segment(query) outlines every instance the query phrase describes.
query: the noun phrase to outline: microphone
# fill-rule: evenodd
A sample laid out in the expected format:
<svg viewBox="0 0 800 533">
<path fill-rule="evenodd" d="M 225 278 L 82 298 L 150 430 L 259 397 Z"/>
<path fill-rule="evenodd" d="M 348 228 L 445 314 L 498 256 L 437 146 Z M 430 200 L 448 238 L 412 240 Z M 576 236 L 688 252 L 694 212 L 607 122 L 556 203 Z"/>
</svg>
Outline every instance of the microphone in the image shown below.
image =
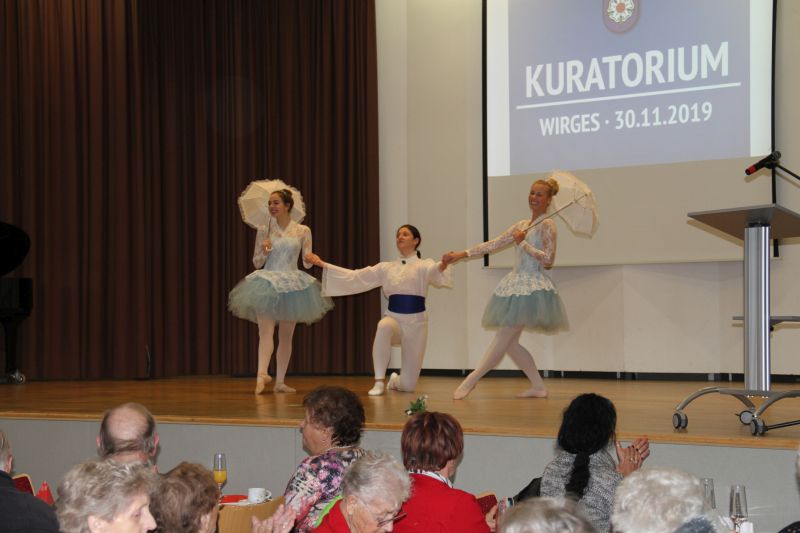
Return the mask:
<svg viewBox="0 0 800 533">
<path fill-rule="evenodd" d="M 773 152 L 749 167 L 745 170 L 745 174 L 749 176 L 755 172 L 765 167 L 769 167 L 773 165 L 779 161 L 781 157 L 781 152 L 777 151 Z"/>
</svg>

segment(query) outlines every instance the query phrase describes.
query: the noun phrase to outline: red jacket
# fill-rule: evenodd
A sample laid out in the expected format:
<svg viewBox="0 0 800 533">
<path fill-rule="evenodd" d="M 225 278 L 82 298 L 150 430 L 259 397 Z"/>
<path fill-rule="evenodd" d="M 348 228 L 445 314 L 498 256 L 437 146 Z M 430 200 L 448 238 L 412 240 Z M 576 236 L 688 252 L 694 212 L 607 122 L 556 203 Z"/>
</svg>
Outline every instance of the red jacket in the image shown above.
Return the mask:
<svg viewBox="0 0 800 533">
<path fill-rule="evenodd" d="M 411 496 L 401 509 L 408 515 L 395 522 L 394 529 L 395 533 L 416 532 L 488 533 L 490 530 L 475 497 L 467 492 L 449 487 L 443 482 L 422 474 L 411 474 L 412 481 Z"/>
<path fill-rule="evenodd" d="M 342 499 L 339 499 L 324 517 L 319 526 L 313 530 L 314 532 L 335 533 L 349 533 L 350 531 L 349 527 L 346 522 L 341 510 Z"/>
</svg>

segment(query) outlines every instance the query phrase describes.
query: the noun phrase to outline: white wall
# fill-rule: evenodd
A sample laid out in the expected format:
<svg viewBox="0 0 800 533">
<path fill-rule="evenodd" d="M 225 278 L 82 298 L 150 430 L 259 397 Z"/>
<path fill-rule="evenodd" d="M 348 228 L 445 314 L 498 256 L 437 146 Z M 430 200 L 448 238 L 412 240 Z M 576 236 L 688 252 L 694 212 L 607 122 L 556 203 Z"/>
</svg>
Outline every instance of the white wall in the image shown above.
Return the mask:
<svg viewBox="0 0 800 533">
<path fill-rule="evenodd" d="M 379 86 L 382 254 L 386 259 L 395 256 L 393 234 L 398 225 L 409 221 L 419 227 L 423 235 L 422 253 L 435 258 L 450 249 L 463 249 L 482 240 L 481 0 L 377 0 Z M 553 337 L 524 334 L 522 343 L 532 351 L 541 369 L 646 372 L 742 372 L 742 327 L 730 318 L 743 313 L 742 268 L 740 263 L 697 263 L 683 264 L 555 268 L 552 272 L 570 316 L 571 330 Z M 479 259 L 456 265 L 456 289 L 431 291 L 429 295 L 430 328 L 425 368 L 450 369 L 474 368 L 493 335 L 479 327 L 484 305 L 504 270 L 484 269 Z M 795 95 L 800 88 L 796 50 L 800 48 L 800 37 L 792 30 L 800 25 L 800 2 L 778 2 L 779 36 L 776 83 L 776 147 L 783 152 L 783 165 L 800 172 L 800 106 Z M 772 315 L 800 315 L 800 285 L 796 281 L 800 265 L 800 246 L 794 244 L 782 246 L 783 258 L 773 261 Z M 800 374 L 800 359 L 795 356 L 800 338 L 800 326 L 784 326 L 773 335 L 772 373 Z M 800 212 L 800 187 L 794 181 L 780 180 L 779 202 Z M 515 368 L 507 359 L 500 368 Z M 690 189 L 674 194 L 693 194 Z"/>
</svg>

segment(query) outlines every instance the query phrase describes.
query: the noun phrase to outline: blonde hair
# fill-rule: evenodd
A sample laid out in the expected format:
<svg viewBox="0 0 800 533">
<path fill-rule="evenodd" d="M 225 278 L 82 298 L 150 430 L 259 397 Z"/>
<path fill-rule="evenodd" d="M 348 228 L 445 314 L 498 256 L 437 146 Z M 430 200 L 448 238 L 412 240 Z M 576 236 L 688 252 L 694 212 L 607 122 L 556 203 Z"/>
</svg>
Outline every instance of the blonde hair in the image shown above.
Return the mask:
<svg viewBox="0 0 800 533">
<path fill-rule="evenodd" d="M 556 195 L 559 190 L 559 183 L 552 177 L 548 177 L 550 178 L 536 180 L 533 184 L 534 185 L 540 184 L 548 187 L 551 197 Z"/>
</svg>

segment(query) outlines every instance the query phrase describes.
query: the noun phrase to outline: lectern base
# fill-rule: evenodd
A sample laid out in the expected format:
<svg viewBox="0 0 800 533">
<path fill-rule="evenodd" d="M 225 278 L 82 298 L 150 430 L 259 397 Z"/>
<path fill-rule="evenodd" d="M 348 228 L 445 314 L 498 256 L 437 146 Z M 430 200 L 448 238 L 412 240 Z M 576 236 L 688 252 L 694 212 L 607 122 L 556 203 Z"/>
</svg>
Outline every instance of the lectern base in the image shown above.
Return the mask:
<svg viewBox="0 0 800 533">
<path fill-rule="evenodd" d="M 674 429 L 685 429 L 688 425 L 688 417 L 683 411 L 694 399 L 707 394 L 716 393 L 733 396 L 743 404 L 746 409 L 738 414 L 741 424 L 750 425 L 751 433 L 756 436 L 762 435 L 771 429 L 800 425 L 800 420 L 784 422 L 771 425 L 767 425 L 762 418 L 763 413 L 773 404 L 785 398 L 800 397 L 800 390 L 795 390 L 779 392 L 760 390 L 737 389 L 718 387 L 707 387 L 694 392 L 677 405 L 672 418 Z M 752 397 L 767 398 L 758 408 L 750 399 Z"/>
</svg>

